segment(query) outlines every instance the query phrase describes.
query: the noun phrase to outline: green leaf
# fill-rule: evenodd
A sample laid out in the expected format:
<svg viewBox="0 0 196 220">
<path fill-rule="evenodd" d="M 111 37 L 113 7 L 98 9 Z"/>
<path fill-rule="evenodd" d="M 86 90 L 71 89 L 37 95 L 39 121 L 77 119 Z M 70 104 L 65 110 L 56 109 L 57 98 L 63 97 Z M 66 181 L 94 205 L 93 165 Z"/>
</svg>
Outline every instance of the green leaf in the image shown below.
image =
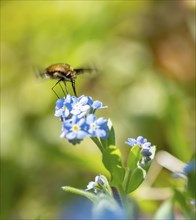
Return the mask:
<svg viewBox="0 0 196 220">
<path fill-rule="evenodd" d="M 108 139 L 108 145 L 115 145 L 115 133 L 112 123 L 110 119 L 108 119 L 109 134 Z"/>
<path fill-rule="evenodd" d="M 187 174 L 187 190 L 189 194 L 192 198 L 192 199 L 196 200 L 196 187 L 195 189 L 196 183 L 196 155 L 195 153 L 192 157 L 191 161 L 188 162 L 190 163 L 186 164 L 191 167 L 189 172 Z"/>
<path fill-rule="evenodd" d="M 70 192 L 83 196 L 87 198 L 93 202 L 95 202 L 97 200 L 97 196 L 95 194 L 88 192 L 84 190 L 79 189 L 72 187 L 68 186 L 64 186 L 61 188 L 65 191 Z"/>
<path fill-rule="evenodd" d="M 150 157 L 151 160 L 144 164 L 141 163 L 142 156 L 141 153 L 141 147 L 136 145 L 131 148 L 128 159 L 128 163 L 125 177 L 124 182 L 123 184 L 126 192 L 129 193 L 133 191 L 138 188 L 139 185 L 143 182 L 147 172 L 153 160 L 155 155 L 156 147 L 154 146 L 151 147 L 150 151 L 152 154 Z"/>
<path fill-rule="evenodd" d="M 188 191 L 190 196 L 195 200 L 196 200 L 196 186 L 195 188 L 196 184 L 196 175 L 195 171 L 187 175 L 188 178 L 187 183 L 187 191 Z"/>
<path fill-rule="evenodd" d="M 129 154 L 128 160 L 128 164 L 129 172 L 132 172 L 136 169 L 138 165 L 137 165 L 141 158 L 141 154 L 140 152 L 141 148 L 138 146 L 136 145 L 132 147 Z"/>
<path fill-rule="evenodd" d="M 103 151 L 103 147 L 104 149 L 102 141 L 101 144 L 99 140 L 97 137 L 91 137 L 91 139 L 97 146 L 102 153 Z"/>
<path fill-rule="evenodd" d="M 104 165 L 109 172 L 110 172 L 111 176 L 111 184 L 116 185 L 118 185 L 123 182 L 125 170 L 124 169 L 122 166 L 121 159 L 121 155 L 119 149 L 115 146 L 111 145 L 104 149 L 103 154 L 102 160 Z"/>
<path fill-rule="evenodd" d="M 125 178 L 123 184 L 126 192 L 128 191 L 128 187 L 130 180 L 132 174 L 135 169 L 136 169 L 141 158 L 140 147 L 138 146 L 133 146 L 130 151 L 127 164 L 127 168 Z"/>
<path fill-rule="evenodd" d="M 191 218 L 194 216 L 190 215 L 194 213 L 191 213 L 190 205 L 187 203 L 187 199 L 189 202 L 189 198 L 187 196 L 186 192 L 182 192 L 176 189 L 174 189 L 174 201 L 178 203 L 180 206 L 183 212 L 187 219 L 193 219 Z"/>
<path fill-rule="evenodd" d="M 127 183 L 126 192 L 129 193 L 133 191 L 138 188 L 138 187 L 143 181 L 146 175 L 146 171 L 140 167 L 138 166 L 134 171 L 129 179 Z"/>
<path fill-rule="evenodd" d="M 110 119 L 108 119 L 108 125 L 109 129 L 108 134 L 108 138 L 106 139 L 100 139 L 101 142 L 104 147 L 106 148 L 111 145 L 115 145 L 115 133 L 112 123 Z"/>
</svg>

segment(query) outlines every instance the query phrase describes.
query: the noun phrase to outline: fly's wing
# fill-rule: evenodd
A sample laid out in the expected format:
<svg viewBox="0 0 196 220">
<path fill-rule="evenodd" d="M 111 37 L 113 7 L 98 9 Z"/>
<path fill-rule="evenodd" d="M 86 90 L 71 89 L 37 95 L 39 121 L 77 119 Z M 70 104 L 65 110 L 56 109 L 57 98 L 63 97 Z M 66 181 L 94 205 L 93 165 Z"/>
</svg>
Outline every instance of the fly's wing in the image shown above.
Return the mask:
<svg viewBox="0 0 196 220">
<path fill-rule="evenodd" d="M 88 64 L 87 66 L 82 68 L 77 68 L 73 70 L 78 74 L 76 75 L 87 73 L 97 73 L 98 71 L 98 70 L 95 66 L 94 64 L 93 66 L 91 65 L 89 66 Z"/>
<path fill-rule="evenodd" d="M 97 72 L 97 69 L 87 68 L 76 68 L 78 69 L 74 69 L 77 74 L 77 75 L 87 73 L 93 73 Z"/>
<path fill-rule="evenodd" d="M 32 71 L 35 76 L 37 79 L 44 78 L 45 78 L 45 74 L 43 70 L 42 70 L 36 66 L 32 66 Z"/>
</svg>

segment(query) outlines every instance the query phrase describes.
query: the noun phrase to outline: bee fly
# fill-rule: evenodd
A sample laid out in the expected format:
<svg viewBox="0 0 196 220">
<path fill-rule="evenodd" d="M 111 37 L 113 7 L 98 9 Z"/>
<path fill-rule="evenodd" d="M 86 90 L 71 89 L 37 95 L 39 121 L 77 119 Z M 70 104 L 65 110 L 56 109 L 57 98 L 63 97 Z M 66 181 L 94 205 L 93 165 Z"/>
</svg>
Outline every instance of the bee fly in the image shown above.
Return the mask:
<svg viewBox="0 0 196 220">
<path fill-rule="evenodd" d="M 66 92 L 68 93 L 67 89 L 66 84 L 67 81 L 71 82 L 72 88 L 75 96 L 77 97 L 77 95 L 75 87 L 75 80 L 77 76 L 77 75 L 82 74 L 85 72 L 90 72 L 94 71 L 94 69 L 88 68 L 82 68 L 74 69 L 71 65 L 67 64 L 59 63 L 57 64 L 53 64 L 46 68 L 44 72 L 40 74 L 42 78 L 43 77 L 52 79 L 56 79 L 58 80 L 52 88 L 53 91 L 56 95 L 59 98 L 57 94 L 54 89 L 58 84 L 59 84 L 61 88 L 63 91 L 64 92 L 60 83 L 61 82 L 63 82 L 64 83 Z"/>
</svg>

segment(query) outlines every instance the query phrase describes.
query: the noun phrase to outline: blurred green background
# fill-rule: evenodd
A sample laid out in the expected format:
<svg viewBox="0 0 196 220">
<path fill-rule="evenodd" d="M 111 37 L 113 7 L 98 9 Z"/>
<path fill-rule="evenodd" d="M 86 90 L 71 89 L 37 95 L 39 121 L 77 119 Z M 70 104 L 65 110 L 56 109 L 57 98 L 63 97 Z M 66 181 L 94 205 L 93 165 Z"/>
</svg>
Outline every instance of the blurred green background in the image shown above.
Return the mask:
<svg viewBox="0 0 196 220">
<path fill-rule="evenodd" d="M 99 73 L 82 75 L 76 80 L 76 87 L 79 95 L 85 94 L 102 101 L 108 108 L 98 112 L 98 116 L 103 116 L 112 120 L 116 133 L 116 140 L 125 161 L 129 147 L 124 144 L 128 137 L 145 136 L 151 143 L 156 145 L 159 152 L 166 151 L 183 162 L 188 162 L 195 148 L 195 109 L 194 100 L 195 64 L 194 37 L 195 29 L 194 22 L 195 8 L 194 1 L 182 0 L 174 1 L 49 1 L 1 1 L 1 202 L 0 219 L 54 219 L 70 217 L 71 204 L 79 197 L 62 191 L 60 186 L 69 185 L 84 189 L 88 183 L 99 173 L 108 175 L 101 162 L 101 155 L 93 142 L 87 138 L 79 145 L 73 146 L 64 139 L 59 138 L 61 131 L 61 123 L 54 116 L 54 109 L 56 98 L 51 89 L 56 81 L 36 79 L 36 73 L 52 64 L 61 62 L 71 64 L 74 68 L 93 64 L 99 69 Z M 168 170 L 160 168 L 157 161 L 152 168 L 158 172 L 156 179 L 152 172 L 149 178 L 154 179 L 151 185 L 159 190 L 156 195 L 147 194 L 147 198 L 142 198 L 140 193 L 135 192 L 134 197 L 139 203 L 140 212 L 145 216 L 151 216 L 155 211 L 164 198 L 159 198 L 162 190 L 176 184 Z M 179 166 L 172 168 L 179 171 Z M 163 157 L 165 164 L 168 158 Z"/>
</svg>

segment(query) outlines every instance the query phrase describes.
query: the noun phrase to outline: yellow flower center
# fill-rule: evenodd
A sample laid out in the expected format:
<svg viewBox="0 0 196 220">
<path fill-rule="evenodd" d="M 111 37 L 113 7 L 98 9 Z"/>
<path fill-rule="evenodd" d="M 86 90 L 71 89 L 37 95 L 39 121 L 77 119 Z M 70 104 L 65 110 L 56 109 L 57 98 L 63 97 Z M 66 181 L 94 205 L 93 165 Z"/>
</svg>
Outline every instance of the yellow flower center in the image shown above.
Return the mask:
<svg viewBox="0 0 196 220">
<path fill-rule="evenodd" d="M 79 106 L 79 104 L 77 102 L 74 106 L 75 109 L 76 107 L 76 110 Z"/>
<path fill-rule="evenodd" d="M 93 129 L 97 129 L 95 128 L 97 127 L 95 123 L 91 123 L 90 127 Z"/>
<path fill-rule="evenodd" d="M 78 131 L 79 129 L 78 125 L 73 125 L 72 129 L 74 130 L 72 131 Z"/>
</svg>

